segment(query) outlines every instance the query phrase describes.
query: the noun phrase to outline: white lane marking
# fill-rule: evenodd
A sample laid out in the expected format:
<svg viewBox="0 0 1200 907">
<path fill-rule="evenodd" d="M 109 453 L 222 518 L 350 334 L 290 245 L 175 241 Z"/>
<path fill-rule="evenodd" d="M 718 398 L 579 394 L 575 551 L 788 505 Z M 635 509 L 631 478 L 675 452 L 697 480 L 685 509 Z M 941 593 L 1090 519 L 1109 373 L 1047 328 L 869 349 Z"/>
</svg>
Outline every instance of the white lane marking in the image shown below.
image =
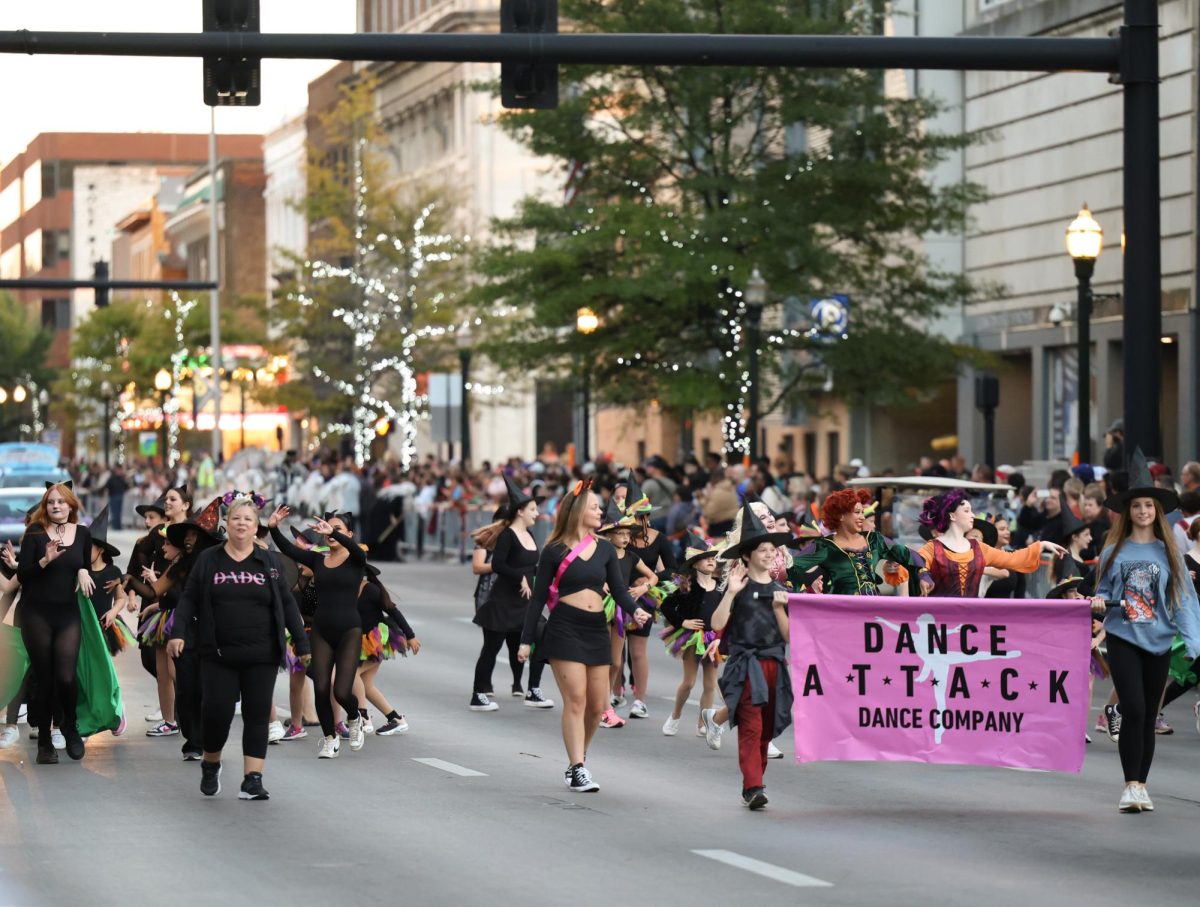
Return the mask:
<svg viewBox="0 0 1200 907">
<path fill-rule="evenodd" d="M 697 850 L 690 851 L 697 855 L 777 881 L 797 887 L 834 887 L 831 883 L 781 867 L 726 850 Z"/>
<path fill-rule="evenodd" d="M 435 758 L 418 758 L 414 757 L 413 761 L 439 769 L 448 773 L 463 777 L 487 777 L 486 773 L 479 772 L 450 762 Z"/>
<path fill-rule="evenodd" d="M 473 618 L 467 617 L 459 616 L 454 618 L 455 621 L 467 624 L 473 624 Z"/>
<path fill-rule="evenodd" d="M 694 699 L 687 699 L 685 704 L 695 707 L 699 707 L 700 705 L 699 701 Z M 674 703 L 674 696 L 659 696 L 659 700 Z"/>
</svg>

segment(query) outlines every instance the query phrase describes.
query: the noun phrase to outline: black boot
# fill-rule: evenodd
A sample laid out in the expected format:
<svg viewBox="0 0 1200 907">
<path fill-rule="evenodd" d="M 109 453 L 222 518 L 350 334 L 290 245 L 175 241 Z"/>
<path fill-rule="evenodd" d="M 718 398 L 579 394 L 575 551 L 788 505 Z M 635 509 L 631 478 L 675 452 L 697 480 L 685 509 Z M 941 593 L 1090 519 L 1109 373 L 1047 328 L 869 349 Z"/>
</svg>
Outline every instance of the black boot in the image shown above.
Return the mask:
<svg viewBox="0 0 1200 907">
<path fill-rule="evenodd" d="M 57 764 L 59 759 L 48 731 L 39 731 L 36 760 L 36 764 Z"/>
<path fill-rule="evenodd" d="M 72 760 L 79 761 L 85 756 L 85 744 L 75 725 L 70 727 L 61 729 L 66 743 L 66 750 L 68 755 Z"/>
</svg>

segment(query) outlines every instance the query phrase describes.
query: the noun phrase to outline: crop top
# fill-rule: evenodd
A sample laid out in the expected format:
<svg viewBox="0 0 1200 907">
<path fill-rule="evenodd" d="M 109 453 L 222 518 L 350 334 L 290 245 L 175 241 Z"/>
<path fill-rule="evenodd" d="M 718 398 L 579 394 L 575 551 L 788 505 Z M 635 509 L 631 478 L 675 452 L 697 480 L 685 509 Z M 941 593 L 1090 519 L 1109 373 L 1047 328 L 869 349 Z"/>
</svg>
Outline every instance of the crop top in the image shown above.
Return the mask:
<svg viewBox="0 0 1200 907">
<path fill-rule="evenodd" d="M 592 590 L 603 597 L 606 583 L 610 594 L 626 614 L 632 615 L 639 607 L 630 596 L 615 548 L 607 540 L 595 538 L 595 546 L 589 558 L 578 556 L 568 565 L 559 583 L 558 592 L 560 600 L 579 591 Z M 557 543 L 546 547 L 541 553 L 531 600 L 527 609 L 521 640 L 522 644 L 531 644 L 534 640 L 538 619 L 546 605 L 550 588 L 561 564 L 571 550 L 565 544 Z"/>
</svg>

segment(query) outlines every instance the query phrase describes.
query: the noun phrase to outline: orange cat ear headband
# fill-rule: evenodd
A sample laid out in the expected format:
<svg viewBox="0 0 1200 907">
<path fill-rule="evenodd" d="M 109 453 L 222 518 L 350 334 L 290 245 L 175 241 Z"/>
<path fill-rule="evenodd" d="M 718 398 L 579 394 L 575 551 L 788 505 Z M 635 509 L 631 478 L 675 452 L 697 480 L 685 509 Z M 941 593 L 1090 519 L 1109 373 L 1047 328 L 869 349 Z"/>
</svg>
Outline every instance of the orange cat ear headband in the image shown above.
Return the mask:
<svg viewBox="0 0 1200 907">
<path fill-rule="evenodd" d="M 572 492 L 575 497 L 578 497 L 584 493 L 591 490 L 593 481 L 590 477 L 577 482 Z"/>
</svg>

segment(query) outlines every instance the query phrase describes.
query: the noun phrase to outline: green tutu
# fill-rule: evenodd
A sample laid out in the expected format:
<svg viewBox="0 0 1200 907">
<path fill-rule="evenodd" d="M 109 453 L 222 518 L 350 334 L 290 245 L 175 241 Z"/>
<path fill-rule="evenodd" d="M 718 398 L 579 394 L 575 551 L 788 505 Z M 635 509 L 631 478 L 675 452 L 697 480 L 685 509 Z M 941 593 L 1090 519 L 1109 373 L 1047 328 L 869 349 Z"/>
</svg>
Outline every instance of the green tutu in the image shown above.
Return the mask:
<svg viewBox="0 0 1200 907">
<path fill-rule="evenodd" d="M 1177 634 L 1171 646 L 1171 655 L 1168 675 L 1186 690 L 1199 682 L 1196 674 L 1192 669 L 1193 659 L 1189 657 L 1184 640 Z"/>
</svg>

